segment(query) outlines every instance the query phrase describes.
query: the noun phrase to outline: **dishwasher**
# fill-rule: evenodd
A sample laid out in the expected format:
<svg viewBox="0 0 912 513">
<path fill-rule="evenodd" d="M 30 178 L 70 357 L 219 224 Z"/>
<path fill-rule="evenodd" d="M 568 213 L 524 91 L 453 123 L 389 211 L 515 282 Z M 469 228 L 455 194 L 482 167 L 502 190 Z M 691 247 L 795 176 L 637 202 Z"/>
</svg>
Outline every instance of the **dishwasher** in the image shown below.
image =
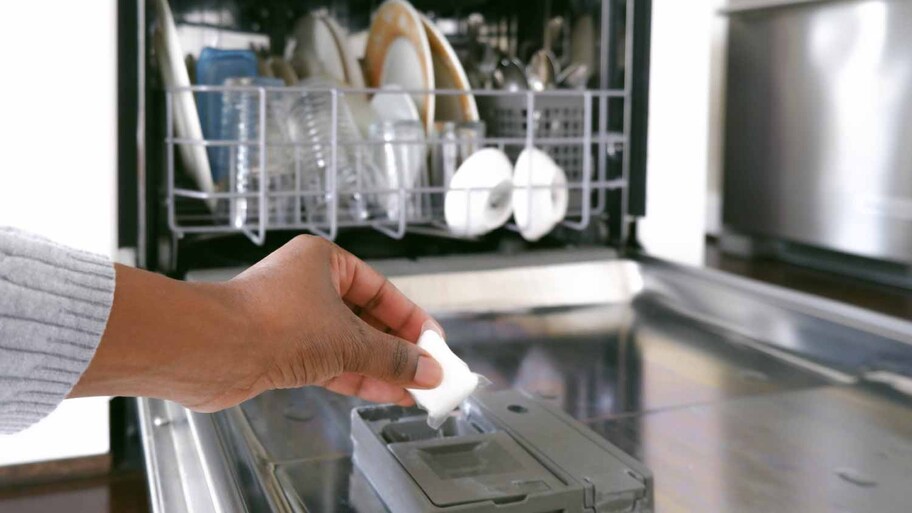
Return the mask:
<svg viewBox="0 0 912 513">
<path fill-rule="evenodd" d="M 217 414 L 199 414 L 167 401 L 142 398 L 135 402 L 152 506 L 155 512 L 517 512 L 909 511 L 912 476 L 912 323 L 712 270 L 679 265 L 651 257 L 636 243 L 637 220 L 644 217 L 651 1 L 647 0 L 529 0 L 521 3 L 472 0 L 298 0 L 143 0 L 120 3 L 121 158 L 120 239 L 133 241 L 139 266 L 190 281 L 228 280 L 298 233 L 327 237 L 366 260 L 442 323 L 453 351 L 492 383 L 465 402 L 435 433 L 425 427 L 420 410 L 369 404 L 314 388 L 271 391 Z"/>
</svg>

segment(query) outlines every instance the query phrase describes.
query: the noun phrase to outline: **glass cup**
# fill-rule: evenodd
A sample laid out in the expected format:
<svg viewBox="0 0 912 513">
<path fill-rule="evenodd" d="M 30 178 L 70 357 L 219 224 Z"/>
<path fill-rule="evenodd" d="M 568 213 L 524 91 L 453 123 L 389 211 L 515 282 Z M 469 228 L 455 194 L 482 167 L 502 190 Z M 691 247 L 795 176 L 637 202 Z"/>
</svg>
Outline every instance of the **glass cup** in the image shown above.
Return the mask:
<svg viewBox="0 0 912 513">
<path fill-rule="evenodd" d="M 261 94 L 259 90 L 249 89 L 250 86 L 272 86 L 281 85 L 281 81 L 262 77 L 250 78 L 228 78 L 224 85 L 240 88 L 226 91 L 223 98 L 219 138 L 223 140 L 241 141 L 245 143 L 216 149 L 217 166 L 227 170 L 227 188 L 229 192 L 244 194 L 258 193 L 261 187 L 266 187 L 269 195 L 267 215 L 269 223 L 281 225 L 293 222 L 295 217 L 293 198 L 289 195 L 293 189 L 293 158 L 289 149 L 281 144 L 286 138 L 281 122 L 282 101 L 274 95 L 266 92 L 266 184 L 261 184 L 262 178 L 261 168 L 263 160 L 259 143 L 261 132 L 260 104 Z M 236 228 L 242 228 L 259 220 L 260 198 L 246 197 L 232 197 L 229 203 L 229 217 L 231 225 Z M 288 195 L 273 195 L 280 192 L 288 193 Z"/>
<path fill-rule="evenodd" d="M 373 160 L 379 176 L 367 182 L 383 185 L 383 190 L 374 189 L 371 203 L 377 205 L 379 211 L 375 217 L 392 221 L 398 221 L 404 216 L 406 221 L 417 221 L 427 216 L 428 210 L 427 193 L 415 189 L 428 186 L 427 164 L 427 150 L 423 125 L 420 121 L 399 120 L 375 122 L 369 126 L 368 136 L 374 156 Z"/>
<path fill-rule="evenodd" d="M 364 145 L 350 106 L 343 96 L 339 95 L 336 105 L 335 127 L 333 123 L 333 95 L 330 90 L 339 85 L 326 79 L 314 78 L 299 82 L 302 87 L 290 102 L 286 116 L 286 122 L 290 141 L 294 144 L 296 165 L 302 183 L 301 190 L 309 223 L 324 224 L 331 221 L 328 200 L 332 194 L 336 194 L 338 206 L 337 216 L 340 221 L 360 223 L 369 219 L 369 205 L 364 192 L 378 187 L 370 150 Z M 333 169 L 333 155 L 335 155 L 335 168 Z"/>
</svg>

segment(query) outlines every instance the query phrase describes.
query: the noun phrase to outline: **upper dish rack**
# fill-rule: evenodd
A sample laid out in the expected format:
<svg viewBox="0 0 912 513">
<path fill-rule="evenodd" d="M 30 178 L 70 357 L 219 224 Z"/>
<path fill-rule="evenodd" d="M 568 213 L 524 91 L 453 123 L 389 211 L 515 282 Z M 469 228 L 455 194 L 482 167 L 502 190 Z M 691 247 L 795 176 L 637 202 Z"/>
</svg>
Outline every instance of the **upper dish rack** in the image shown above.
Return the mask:
<svg viewBox="0 0 912 513">
<path fill-rule="evenodd" d="M 268 230 L 304 230 L 333 240 L 344 227 L 370 227 L 393 238 L 403 238 L 408 231 L 471 238 L 503 225 L 533 241 L 559 226 L 572 230 L 585 230 L 593 219 L 606 213 L 607 191 L 620 188 L 623 205 L 627 194 L 628 161 L 623 150 L 629 133 L 629 98 L 624 89 L 520 91 L 490 90 L 408 90 L 335 87 L 322 84 L 283 86 L 245 85 L 168 87 L 165 97 L 166 121 L 167 221 L 174 235 L 242 232 L 255 244 L 263 244 Z M 372 120 L 365 114 L 372 102 L 388 107 L 402 97 L 474 95 L 482 121 L 475 123 L 432 123 Z M 185 95 L 221 95 L 224 116 L 238 127 L 231 139 L 186 138 L 175 135 L 176 107 Z M 194 147 L 205 147 L 211 165 L 224 171 L 210 191 L 203 181 L 189 180 L 194 173 L 175 153 Z M 623 108 L 623 131 L 609 130 L 609 110 Z M 621 172 L 618 178 L 609 178 L 609 160 L 617 159 Z"/>
</svg>

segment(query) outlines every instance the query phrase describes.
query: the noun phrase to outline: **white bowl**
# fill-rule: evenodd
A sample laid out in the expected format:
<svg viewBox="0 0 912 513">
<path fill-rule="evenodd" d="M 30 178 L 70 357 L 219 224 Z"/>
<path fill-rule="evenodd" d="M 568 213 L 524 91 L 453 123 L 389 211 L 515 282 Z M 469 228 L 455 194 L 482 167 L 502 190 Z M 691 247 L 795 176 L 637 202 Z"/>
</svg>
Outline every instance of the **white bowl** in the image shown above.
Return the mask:
<svg viewBox="0 0 912 513">
<path fill-rule="evenodd" d="M 452 233 L 462 236 L 478 236 L 502 226 L 511 216 L 511 183 L 512 167 L 508 158 L 502 151 L 494 148 L 484 148 L 469 156 L 459 167 L 450 182 L 444 201 L 444 211 L 447 224 Z"/>
<path fill-rule="evenodd" d="M 524 149 L 517 160 L 513 174 L 513 189 L 512 200 L 515 220 L 522 236 L 528 241 L 536 241 L 551 231 L 566 215 L 568 204 L 567 180 L 564 171 L 544 152 L 536 148 Z"/>
</svg>

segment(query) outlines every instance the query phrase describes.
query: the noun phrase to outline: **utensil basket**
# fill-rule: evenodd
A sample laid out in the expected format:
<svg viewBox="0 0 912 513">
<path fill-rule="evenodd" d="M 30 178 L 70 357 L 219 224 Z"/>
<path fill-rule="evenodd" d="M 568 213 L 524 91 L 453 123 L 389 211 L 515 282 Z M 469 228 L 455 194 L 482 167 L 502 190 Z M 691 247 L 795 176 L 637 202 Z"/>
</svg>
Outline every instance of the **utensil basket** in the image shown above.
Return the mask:
<svg viewBox="0 0 912 513">
<path fill-rule="evenodd" d="M 584 132 L 584 123 L 593 121 L 586 118 L 585 106 L 582 96 L 536 96 L 532 116 L 531 136 L 534 140 L 563 138 L 570 140 L 583 138 Z M 479 110 L 490 134 L 495 137 L 512 138 L 524 138 L 530 133 L 529 126 L 528 103 L 525 95 L 515 95 L 485 97 L 479 101 Z M 583 145 L 569 143 L 548 145 L 542 148 L 565 172 L 569 181 L 580 181 L 583 164 Z M 504 149 L 510 159 L 515 161 L 525 145 L 508 145 Z"/>
</svg>

